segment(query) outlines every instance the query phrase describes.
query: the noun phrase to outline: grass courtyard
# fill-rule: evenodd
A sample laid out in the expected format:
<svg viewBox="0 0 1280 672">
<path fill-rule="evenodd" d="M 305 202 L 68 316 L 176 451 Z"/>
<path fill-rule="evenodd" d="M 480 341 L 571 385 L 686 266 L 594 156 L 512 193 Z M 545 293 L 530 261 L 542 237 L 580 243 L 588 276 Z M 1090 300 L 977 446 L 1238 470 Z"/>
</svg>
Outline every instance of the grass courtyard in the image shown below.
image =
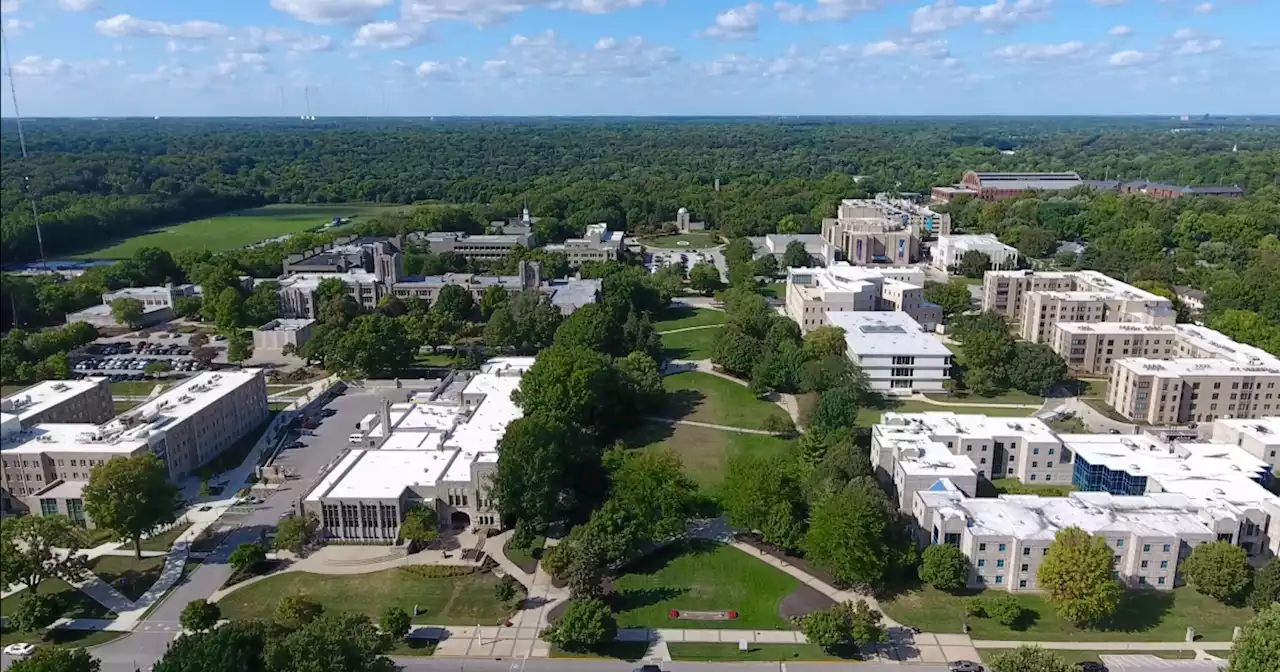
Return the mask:
<svg viewBox="0 0 1280 672">
<path fill-rule="evenodd" d="M 693 308 L 682 305 L 672 305 L 663 312 L 653 324 L 655 331 L 659 333 L 685 328 L 725 324 L 725 315 L 723 311 L 701 308 Z"/>
<path fill-rule="evenodd" d="M 331 610 L 363 613 L 376 620 L 390 607 L 399 607 L 411 614 L 418 609 L 414 622 L 442 625 L 497 625 L 512 613 L 494 597 L 494 588 L 499 581 L 492 573 L 479 573 L 443 578 L 425 578 L 406 569 L 397 568 L 367 574 L 351 575 L 322 575 L 303 572 L 286 572 L 245 586 L 225 596 L 218 603 L 226 619 L 270 618 L 279 600 L 284 596 L 301 593 Z"/>
<path fill-rule="evenodd" d="M 650 422 L 634 429 L 624 439 L 631 448 L 646 450 L 670 449 L 681 459 L 687 475 L 699 485 L 703 493 L 714 496 L 723 482 L 730 456 L 738 454 L 765 455 L 783 454 L 791 450 L 793 442 L 771 436 L 740 433 L 694 426 Z"/>
<path fill-rule="evenodd" d="M 658 414 L 664 417 L 751 429 L 763 429 L 767 417 L 788 418 L 786 411 L 774 403 L 758 400 L 746 386 L 724 378 L 703 372 L 686 372 L 663 377 L 667 400 L 666 407 Z"/>
<path fill-rule="evenodd" d="M 143 540 L 141 543 L 142 550 L 147 551 L 166 551 L 170 550 L 177 538 L 191 527 L 191 523 L 181 523 L 176 525 L 171 529 Z"/>
<path fill-rule="evenodd" d="M 180 224 L 147 232 L 117 242 L 107 247 L 76 256 L 91 259 L 119 259 L 131 257 L 135 251 L 143 247 L 157 247 L 173 252 L 184 250 L 207 250 L 215 252 L 238 248 L 257 242 L 284 235 L 315 229 L 328 223 L 335 217 L 366 217 L 389 211 L 402 210 L 411 206 L 393 206 L 370 204 L 276 204 Z"/>
<path fill-rule="evenodd" d="M 116 615 L 82 592 L 59 579 L 48 579 L 40 583 L 38 594 L 54 597 L 57 601 L 57 612 L 60 617 L 114 619 Z M 89 646 L 114 639 L 113 633 L 95 633 L 88 631 L 45 630 L 33 631 L 5 630 L 0 633 L 0 646 L 21 642 L 65 646 Z M 24 590 L 0 600 L 0 614 L 9 615 L 15 612 L 28 593 Z"/>
<path fill-rule="evenodd" d="M 1205 641 L 1230 641 L 1234 627 L 1244 624 L 1252 615 L 1252 609 L 1227 606 L 1188 587 L 1169 591 L 1146 590 L 1127 592 L 1112 625 L 1104 628 L 1090 629 L 1078 628 L 1061 618 L 1052 604 L 1040 595 L 1012 593 L 1027 613 L 1018 629 L 1006 627 L 989 618 L 969 618 L 972 639 L 984 640 L 1097 641 L 1183 641 L 1187 627 L 1193 627 Z M 927 587 L 880 601 L 886 615 L 905 625 L 918 627 L 927 632 L 960 633 L 965 617 L 965 606 L 969 598 L 980 593 L 958 596 Z M 1003 591 L 990 591 L 993 596 L 1011 595 Z"/>
<path fill-rule="evenodd" d="M 656 248 L 686 250 L 711 248 L 720 244 L 715 234 L 711 232 L 692 232 L 686 233 L 641 238 L 640 241 L 644 246 Z"/>
<path fill-rule="evenodd" d="M 613 600 L 619 627 L 784 630 L 792 627 L 778 612 L 783 599 L 800 585 L 796 579 L 730 546 L 708 541 L 694 540 L 673 544 L 636 563 L 615 579 Z M 731 621 L 708 621 L 676 619 L 668 615 L 672 609 L 687 611 L 737 611 L 738 618 Z"/>
<path fill-rule="evenodd" d="M 660 335 L 662 345 L 668 359 L 679 360 L 706 360 L 712 357 L 716 341 L 721 330 L 714 328 L 707 328 Z"/>
<path fill-rule="evenodd" d="M 115 588 L 124 596 L 132 601 L 136 601 L 160 578 L 165 562 L 165 556 L 145 557 L 139 560 L 131 556 L 105 555 L 90 560 L 89 567 L 98 577 Z"/>
</svg>

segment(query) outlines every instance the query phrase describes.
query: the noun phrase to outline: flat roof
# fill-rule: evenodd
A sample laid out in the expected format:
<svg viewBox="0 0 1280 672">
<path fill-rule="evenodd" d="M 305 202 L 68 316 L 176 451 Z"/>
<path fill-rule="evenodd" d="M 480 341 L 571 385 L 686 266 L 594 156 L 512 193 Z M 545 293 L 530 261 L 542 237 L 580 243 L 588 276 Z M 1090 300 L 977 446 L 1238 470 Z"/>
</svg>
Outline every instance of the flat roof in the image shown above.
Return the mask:
<svg viewBox="0 0 1280 672">
<path fill-rule="evenodd" d="M 936 338 L 927 332 L 906 313 L 893 311 L 889 312 L 881 311 L 868 312 L 854 311 L 826 311 L 826 318 L 829 325 L 845 329 L 845 339 L 849 352 L 861 356 L 874 355 L 907 354 L 918 356 L 950 357 L 952 352 Z"/>
<path fill-rule="evenodd" d="M 1113 363 L 1140 375 L 1151 375 L 1163 378 L 1175 378 L 1201 376 L 1228 376 L 1241 375 L 1260 376 L 1280 375 L 1280 363 L 1244 364 L 1222 359 L 1210 358 L 1187 358 L 1166 360 L 1142 357 L 1117 359 Z"/>
<path fill-rule="evenodd" d="M 315 324 L 316 320 L 303 318 L 277 318 L 257 328 L 257 331 L 269 332 L 272 331 L 296 331 L 311 325 Z"/>
<path fill-rule="evenodd" d="M 1280 417 L 1272 416 L 1256 419 L 1218 419 L 1214 421 L 1215 427 L 1219 425 L 1232 429 L 1265 445 L 1275 445 L 1280 444 Z"/>
<path fill-rule="evenodd" d="M 0 402 L 0 411 L 16 416 L 23 421 L 74 398 L 92 391 L 101 383 L 106 381 L 106 377 L 88 377 L 83 379 L 69 380 L 48 380 L 37 383 L 5 397 Z"/>
<path fill-rule="evenodd" d="M 1017 418 L 962 414 L 945 411 L 912 413 L 886 412 L 872 430 L 878 435 L 888 437 L 920 435 L 955 436 L 978 439 L 987 438 L 1022 437 L 1033 440 L 1058 441 L 1058 435 L 1040 419 L 1031 417 Z"/>
<path fill-rule="evenodd" d="M 574 309 L 595 303 L 602 286 L 602 281 L 598 279 L 568 279 L 564 280 L 552 280 L 547 282 L 544 291 L 550 291 L 549 301 L 556 307 L 569 307 Z"/>
<path fill-rule="evenodd" d="M 372 272 L 361 270 L 350 270 L 342 273 L 297 273 L 277 279 L 265 281 L 278 283 L 280 288 L 293 288 L 314 291 L 323 280 L 330 279 L 337 279 L 349 284 L 371 284 L 377 281 L 377 276 Z"/>
<path fill-rule="evenodd" d="M 1168 443 L 1146 435 L 1060 434 L 1063 445 L 1075 453 L 1077 459 L 1135 476 L 1156 479 L 1164 491 L 1177 492 L 1197 499 L 1226 501 L 1238 504 L 1248 504 L 1276 497 L 1252 479 L 1270 472 L 1270 465 L 1237 446 L 1213 442 L 1184 442 Z"/>
<path fill-rule="evenodd" d="M 416 485 L 434 487 L 458 456 L 460 451 L 396 450 L 357 450 L 351 452 L 357 454 L 341 479 L 337 481 L 325 496 L 332 498 L 355 499 L 385 499 L 399 497 L 406 488 Z"/>
<path fill-rule="evenodd" d="M 128 455 L 148 445 L 147 434 L 111 432 L 104 432 L 101 426 L 90 423 L 42 423 L 4 437 L 0 450 L 5 454 L 78 453 L 112 453 Z"/>
<path fill-rule="evenodd" d="M 1101 492 L 1074 492 L 1065 497 L 1042 497 L 1038 495 L 1003 495 L 993 498 L 969 498 L 958 492 L 918 491 L 916 496 L 945 516 L 963 517 L 972 534 L 982 536 L 1000 536 L 1026 540 L 1052 541 L 1057 532 L 1068 527 L 1078 527 L 1092 534 L 1119 533 L 1135 533 L 1150 537 L 1201 534 L 1212 537 L 1214 531 L 1204 523 L 1198 513 L 1202 508 L 1186 497 L 1175 493 L 1134 496 L 1119 496 Z"/>
<path fill-rule="evenodd" d="M 104 425 L 104 429 L 111 430 L 124 425 L 126 421 L 141 420 L 143 424 L 153 425 L 157 424 L 168 425 L 185 420 L 237 389 L 251 383 L 262 375 L 262 369 L 239 369 L 213 372 L 203 372 L 168 389 L 140 405 L 121 414 L 114 420 Z"/>
<path fill-rule="evenodd" d="M 972 477 L 977 474 L 978 466 L 968 456 L 953 454 L 945 445 L 926 439 L 914 438 L 898 442 L 899 449 L 897 464 L 907 475 L 938 477 Z"/>
</svg>

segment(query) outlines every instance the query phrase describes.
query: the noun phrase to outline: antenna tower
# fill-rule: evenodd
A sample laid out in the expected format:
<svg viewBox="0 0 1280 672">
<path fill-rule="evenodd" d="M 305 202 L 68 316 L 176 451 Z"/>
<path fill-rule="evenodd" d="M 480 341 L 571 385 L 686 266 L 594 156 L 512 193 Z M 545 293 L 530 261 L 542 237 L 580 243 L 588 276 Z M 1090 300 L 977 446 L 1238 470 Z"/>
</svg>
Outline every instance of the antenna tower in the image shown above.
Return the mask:
<svg viewBox="0 0 1280 672">
<path fill-rule="evenodd" d="M 12 65 L 12 59 L 9 52 L 7 36 L 4 32 L 3 23 L 0 23 L 0 41 L 3 45 L 4 57 L 8 64 L 7 72 L 11 97 L 13 104 L 22 157 L 25 165 L 28 154 L 25 144 L 25 139 L 16 91 Z M 31 206 L 38 242 L 41 266 L 47 267 L 40 224 L 40 217 L 37 206 L 30 189 L 31 185 L 29 174 L 24 177 L 24 190 Z"/>
</svg>

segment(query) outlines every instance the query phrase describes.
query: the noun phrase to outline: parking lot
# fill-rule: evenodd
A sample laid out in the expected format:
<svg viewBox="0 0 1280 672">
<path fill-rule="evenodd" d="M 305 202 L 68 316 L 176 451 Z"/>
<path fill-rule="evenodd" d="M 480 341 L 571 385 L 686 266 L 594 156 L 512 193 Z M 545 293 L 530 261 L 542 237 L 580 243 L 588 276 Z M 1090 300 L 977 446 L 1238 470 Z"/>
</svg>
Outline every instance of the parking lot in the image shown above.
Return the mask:
<svg viewBox="0 0 1280 672">
<path fill-rule="evenodd" d="M 108 375 L 114 380 L 141 380 L 147 377 L 144 372 L 149 364 L 159 362 L 166 364 L 172 373 L 193 373 L 203 370 L 207 367 L 192 356 L 193 350 L 181 336 L 165 339 L 101 339 L 72 354 L 72 368 L 78 378 L 88 375 Z"/>
</svg>

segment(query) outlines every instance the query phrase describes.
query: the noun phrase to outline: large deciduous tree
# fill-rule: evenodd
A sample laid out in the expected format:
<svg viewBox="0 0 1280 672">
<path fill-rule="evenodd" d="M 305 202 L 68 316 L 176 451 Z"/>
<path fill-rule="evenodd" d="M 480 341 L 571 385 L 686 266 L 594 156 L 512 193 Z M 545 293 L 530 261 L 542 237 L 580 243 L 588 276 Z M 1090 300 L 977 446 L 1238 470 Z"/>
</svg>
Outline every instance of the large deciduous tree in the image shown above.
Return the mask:
<svg viewBox="0 0 1280 672">
<path fill-rule="evenodd" d="M 712 264 L 708 262 L 699 262 L 692 267 L 689 272 L 689 282 L 691 288 L 705 296 L 709 296 L 723 287 L 720 271 Z"/>
<path fill-rule="evenodd" d="M 536 414 L 517 419 L 508 426 L 499 444 L 499 452 L 505 457 L 499 461 L 491 492 L 504 519 L 510 521 L 529 520 L 537 530 L 562 519 L 571 512 L 594 503 L 593 489 L 599 486 L 602 475 L 600 450 L 571 425 L 546 415 Z"/>
<path fill-rule="evenodd" d="M 685 475 L 683 464 L 675 453 L 669 450 L 650 450 L 637 453 L 614 448 L 606 457 L 606 465 L 610 472 L 611 496 L 632 519 L 638 531 L 645 539 L 656 542 L 681 535 L 686 531 L 686 522 L 692 513 L 697 493 L 697 485 Z"/>
<path fill-rule="evenodd" d="M 1020 342 L 1015 345 L 1012 359 L 1005 369 L 1010 385 L 1029 394 L 1041 396 L 1048 394 L 1051 389 L 1067 377 L 1067 366 L 1065 360 L 1050 347 L 1044 344 Z"/>
<path fill-rule="evenodd" d="M 196 632 L 178 638 L 151 668 L 152 672 L 268 672 L 263 656 L 267 640 L 268 626 L 260 621 L 248 620 L 244 621 L 233 621 L 222 626 L 205 632 Z"/>
<path fill-rule="evenodd" d="M 1250 587 L 1253 573 L 1244 548 L 1225 541 L 1216 541 L 1197 546 L 1179 568 L 1188 581 L 1199 593 L 1208 595 L 1224 603 L 1237 603 L 1243 599 Z"/>
<path fill-rule="evenodd" d="M 1058 532 L 1037 572 L 1039 586 L 1046 591 L 1050 601 L 1054 603 L 1063 618 L 1080 626 L 1095 625 L 1104 622 L 1114 615 L 1124 591 L 1113 575 L 1114 554 L 1103 538 L 1091 535 L 1077 527 L 1068 527 Z"/>
<path fill-rule="evenodd" d="M 48 646 L 41 646 L 29 658 L 15 660 L 8 668 L 10 672 L 99 672 L 101 665 L 100 661 L 84 649 L 80 648 L 71 649 Z"/>
<path fill-rule="evenodd" d="M 0 519 L 0 582 L 4 585 L 21 584 L 27 587 L 29 596 L 35 594 L 41 582 L 48 578 L 57 577 L 69 582 L 75 582 L 85 577 L 88 572 L 84 558 L 79 552 L 83 542 L 81 530 L 62 515 L 28 516 Z"/>
<path fill-rule="evenodd" d="M 559 620 L 540 634 L 541 638 L 566 650 L 582 652 L 612 642 L 616 633 L 616 622 L 608 606 L 599 599 L 572 599 Z"/>
<path fill-rule="evenodd" d="M 221 611 L 217 604 L 203 599 L 198 599 L 190 602 L 184 607 L 180 615 L 180 624 L 187 632 L 202 632 L 214 629 L 221 617 Z"/>
<path fill-rule="evenodd" d="M 884 582 L 890 568 L 891 554 L 887 541 L 888 531 L 887 509 L 883 494 L 872 484 L 856 481 L 840 491 L 826 493 L 814 503 L 805 542 L 807 557 L 828 570 L 841 584 L 876 588 Z"/>
<path fill-rule="evenodd" d="M 409 542 L 422 546 L 428 545 L 436 540 L 439 536 L 439 524 L 437 510 L 423 503 L 419 503 L 408 509 L 400 526 L 400 537 Z"/>
<path fill-rule="evenodd" d="M 119 457 L 110 459 L 91 470 L 89 480 L 83 491 L 84 510 L 97 527 L 104 528 L 132 541 L 136 558 L 141 559 L 141 537 L 163 526 L 174 522 L 179 508 L 179 490 L 170 481 L 164 463 L 154 454 L 148 452 L 125 458 Z"/>
<path fill-rule="evenodd" d="M 783 255 L 782 266 L 788 268 L 795 268 L 808 267 L 812 265 L 812 260 L 803 242 L 792 240 L 786 247 Z"/>
<path fill-rule="evenodd" d="M 963 254 L 956 265 L 955 272 L 966 277 L 973 278 L 982 278 L 986 272 L 991 269 L 991 258 L 986 254 L 979 251 L 968 251 Z"/>
<path fill-rule="evenodd" d="M 113 318 L 116 322 L 132 329 L 141 327 L 145 310 L 144 305 L 140 300 L 132 298 L 120 298 L 111 302 L 110 311 Z"/>
<path fill-rule="evenodd" d="M 313 514 L 293 516 L 280 521 L 277 527 L 277 532 L 273 543 L 276 550 L 286 550 L 295 554 L 300 554 L 308 546 L 315 542 L 319 527 L 319 519 Z"/>
<path fill-rule="evenodd" d="M 602 436 L 616 430 L 621 420 L 622 409 L 618 405 L 618 375 L 608 357 L 601 353 L 583 348 L 555 346 L 541 352 L 535 364 L 523 376 L 516 398 L 526 416 L 540 415 L 595 432 Z"/>
<path fill-rule="evenodd" d="M 924 290 L 924 299 L 940 306 L 944 317 L 950 318 L 951 316 L 963 313 L 969 309 L 972 299 L 969 289 L 969 285 L 961 280 L 952 280 L 946 283 L 927 284 Z"/>
<path fill-rule="evenodd" d="M 722 493 L 722 504 L 731 523 L 737 527 L 760 532 L 766 542 L 790 550 L 798 549 L 803 538 L 806 513 L 804 493 L 797 462 L 786 456 L 763 457 L 746 454 L 735 454 L 730 457 Z"/>
<path fill-rule="evenodd" d="M 1254 575 L 1253 588 L 1249 595 L 1248 604 L 1257 611 L 1261 611 L 1272 604 L 1280 601 L 1280 559 L 1273 558 Z"/>
<path fill-rule="evenodd" d="M 1055 652 L 1035 646 L 1024 645 L 1014 649 L 998 653 L 990 659 L 989 666 L 992 672 L 1070 672 L 1074 669 L 1069 665 Z"/>
<path fill-rule="evenodd" d="M 1275 672 L 1277 663 L 1280 659 L 1280 603 L 1275 603 L 1265 608 L 1244 625 L 1241 637 L 1234 642 L 1229 658 L 1229 672 Z"/>
<path fill-rule="evenodd" d="M 922 562 L 919 568 L 919 578 L 924 582 L 940 590 L 953 591 L 963 588 L 967 583 L 970 566 L 968 559 L 958 547 L 944 543 L 929 545 L 922 554 Z"/>
</svg>

